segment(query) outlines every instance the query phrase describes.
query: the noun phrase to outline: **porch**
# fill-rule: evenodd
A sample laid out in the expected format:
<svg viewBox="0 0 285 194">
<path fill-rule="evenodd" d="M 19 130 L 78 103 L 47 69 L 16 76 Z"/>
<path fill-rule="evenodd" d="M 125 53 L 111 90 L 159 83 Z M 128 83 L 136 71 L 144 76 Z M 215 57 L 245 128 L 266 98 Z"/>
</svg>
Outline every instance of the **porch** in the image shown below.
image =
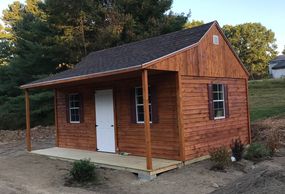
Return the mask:
<svg viewBox="0 0 285 194">
<path fill-rule="evenodd" d="M 164 159 L 152 158 L 152 163 L 153 167 L 151 171 L 147 169 L 145 163 L 145 157 L 136 156 L 130 155 L 122 155 L 109 153 L 90 151 L 74 149 L 54 147 L 52 148 L 43 149 L 31 151 L 32 154 L 42 155 L 54 158 L 65 160 L 72 160 L 70 161 L 85 159 L 90 159 L 91 162 L 100 167 L 103 167 L 120 170 L 125 170 L 133 173 L 137 173 L 141 178 L 147 178 L 147 179 L 155 177 L 157 174 L 171 170 L 177 168 L 183 164 L 181 161 Z"/>
<path fill-rule="evenodd" d="M 30 104 L 29 91 L 36 88 L 25 89 L 26 109 L 26 120 L 27 128 L 26 138 L 27 150 L 33 153 L 53 157 L 71 160 L 77 160 L 91 157 L 91 161 L 101 166 L 125 170 L 140 174 L 155 175 L 176 168 L 185 161 L 184 137 L 180 120 L 181 119 L 180 78 L 178 72 L 168 71 L 143 70 L 141 71 L 135 71 L 73 82 L 42 87 L 48 89 L 54 89 L 54 100 L 56 139 L 55 144 L 56 148 L 32 151 L 30 132 Z M 78 109 L 79 119 L 77 122 L 71 122 L 70 94 L 77 94 L 79 103 Z M 113 154 L 108 154 L 104 152 L 118 153 L 123 152 L 131 153 L 130 157 Z M 140 107 L 143 114 L 143 122 L 138 120 L 138 111 Z M 100 93 L 109 90 L 108 96 L 99 96 Z M 110 136 L 105 137 L 106 133 L 102 135 L 101 131 L 106 132 L 112 132 Z M 105 146 L 108 143 L 111 150 L 107 150 Z M 141 88 L 140 92 L 136 92 L 136 88 Z M 108 108 L 109 112 L 105 113 Z M 94 152 L 98 150 L 102 152 Z M 141 94 L 136 96 L 137 93 Z"/>
</svg>

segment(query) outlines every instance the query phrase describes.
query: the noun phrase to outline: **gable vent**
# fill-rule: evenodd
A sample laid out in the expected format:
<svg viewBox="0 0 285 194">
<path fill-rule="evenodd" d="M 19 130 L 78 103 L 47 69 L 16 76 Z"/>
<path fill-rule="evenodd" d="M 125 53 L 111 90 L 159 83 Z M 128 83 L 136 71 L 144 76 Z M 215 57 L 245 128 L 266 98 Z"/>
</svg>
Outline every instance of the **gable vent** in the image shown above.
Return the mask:
<svg viewBox="0 0 285 194">
<path fill-rule="evenodd" d="M 213 44 L 218 45 L 219 45 L 219 36 L 217 35 L 213 35 Z"/>
</svg>

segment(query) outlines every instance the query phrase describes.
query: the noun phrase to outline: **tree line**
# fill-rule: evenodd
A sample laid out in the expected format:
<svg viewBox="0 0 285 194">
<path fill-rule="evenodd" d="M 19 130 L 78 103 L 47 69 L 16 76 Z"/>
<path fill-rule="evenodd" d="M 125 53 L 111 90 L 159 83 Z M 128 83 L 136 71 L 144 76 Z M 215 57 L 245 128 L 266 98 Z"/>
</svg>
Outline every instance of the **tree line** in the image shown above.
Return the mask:
<svg viewBox="0 0 285 194">
<path fill-rule="evenodd" d="M 61 1 L 57 0 L 26 0 L 25 4 L 16 1 L 3 11 L 3 15 L 2 19 L 4 23 L 0 28 L 0 129 L 17 129 L 25 126 L 24 96 L 19 86 L 40 78 L 71 68 L 90 52 L 131 42 L 174 31 L 181 30 L 188 19 L 189 15 L 173 13 L 170 9 L 172 4 L 172 0 L 146 0 L 142 1 L 134 0 L 82 0 L 78 1 L 70 0 Z M 53 94 L 51 91 L 42 90 L 38 91 L 31 91 L 31 121 L 32 125 L 37 125 L 41 124 L 46 125 L 53 123 Z"/>
<path fill-rule="evenodd" d="M 8 6 L 3 12 L 2 20 L 4 24 L 0 26 L 0 129 L 16 129 L 25 127 L 24 95 L 19 86 L 40 78 L 71 68 L 90 52 L 131 42 L 203 24 L 203 21 L 188 21 L 190 14 L 176 13 L 171 12 L 172 0 L 145 0 L 141 1 L 135 0 L 83 0 L 79 1 L 69 0 L 62 1 L 56 0 L 26 0 L 25 4 L 16 1 Z M 252 79 L 267 77 L 267 63 L 277 55 L 274 35 L 272 31 L 257 23 L 249 23 L 235 26 L 227 25 L 223 27 L 226 35 L 250 73 Z M 31 91 L 31 118 L 32 125 L 47 125 L 53 123 L 53 92 L 46 90 Z"/>
</svg>

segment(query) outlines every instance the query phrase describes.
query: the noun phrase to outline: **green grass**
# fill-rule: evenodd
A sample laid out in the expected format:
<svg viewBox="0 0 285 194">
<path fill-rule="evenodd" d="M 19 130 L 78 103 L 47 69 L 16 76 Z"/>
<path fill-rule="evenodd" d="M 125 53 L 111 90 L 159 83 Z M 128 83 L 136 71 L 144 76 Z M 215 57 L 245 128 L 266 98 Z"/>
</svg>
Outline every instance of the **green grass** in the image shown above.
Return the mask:
<svg viewBox="0 0 285 194">
<path fill-rule="evenodd" d="M 270 117 L 281 116 L 285 115 L 285 79 L 279 79 L 277 80 L 266 80 L 250 81 L 249 84 L 249 93 L 250 99 L 249 97 L 250 111 L 251 121 L 253 122 L 259 120 Z"/>
</svg>

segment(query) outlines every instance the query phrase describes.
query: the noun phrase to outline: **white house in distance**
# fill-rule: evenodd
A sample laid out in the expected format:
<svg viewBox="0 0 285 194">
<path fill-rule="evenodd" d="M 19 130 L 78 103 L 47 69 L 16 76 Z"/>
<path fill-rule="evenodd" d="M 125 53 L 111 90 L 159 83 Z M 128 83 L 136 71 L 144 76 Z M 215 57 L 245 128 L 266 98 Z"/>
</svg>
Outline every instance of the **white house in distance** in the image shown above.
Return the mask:
<svg viewBox="0 0 285 194">
<path fill-rule="evenodd" d="M 277 57 L 273 60 L 269 62 L 269 75 L 271 75 L 273 79 L 274 78 L 285 78 L 285 55 L 281 55 Z"/>
</svg>

